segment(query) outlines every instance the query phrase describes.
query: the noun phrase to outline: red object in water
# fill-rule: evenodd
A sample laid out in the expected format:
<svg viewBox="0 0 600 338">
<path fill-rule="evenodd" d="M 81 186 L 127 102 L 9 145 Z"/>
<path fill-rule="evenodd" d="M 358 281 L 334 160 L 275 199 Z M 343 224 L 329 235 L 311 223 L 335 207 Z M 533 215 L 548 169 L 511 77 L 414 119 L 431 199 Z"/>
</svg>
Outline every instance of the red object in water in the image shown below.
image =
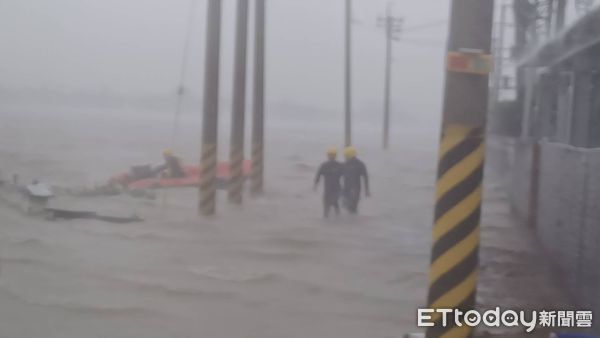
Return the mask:
<svg viewBox="0 0 600 338">
<path fill-rule="evenodd" d="M 200 168 L 197 166 L 184 166 L 183 169 L 186 175 L 184 177 L 176 178 L 158 177 L 148 178 L 132 181 L 129 173 L 124 173 L 113 177 L 111 181 L 122 185 L 129 190 L 154 189 L 160 188 L 183 187 L 198 186 L 200 182 Z M 219 184 L 226 183 L 229 179 L 229 162 L 219 162 L 217 166 L 217 179 Z M 243 164 L 243 172 L 245 178 L 250 174 L 251 168 L 251 160 L 245 160 Z"/>
</svg>

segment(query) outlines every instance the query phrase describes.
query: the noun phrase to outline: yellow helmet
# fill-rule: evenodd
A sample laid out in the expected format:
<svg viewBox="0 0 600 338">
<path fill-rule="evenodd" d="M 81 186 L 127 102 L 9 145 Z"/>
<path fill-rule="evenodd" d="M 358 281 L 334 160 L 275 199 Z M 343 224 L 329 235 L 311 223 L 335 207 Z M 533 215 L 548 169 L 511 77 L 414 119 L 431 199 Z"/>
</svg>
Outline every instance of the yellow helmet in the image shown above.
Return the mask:
<svg viewBox="0 0 600 338">
<path fill-rule="evenodd" d="M 173 150 L 171 149 L 166 149 L 165 151 L 164 149 L 163 155 L 166 156 L 173 156 L 174 154 Z"/>
<path fill-rule="evenodd" d="M 344 148 L 344 156 L 349 159 L 352 158 L 356 157 L 357 153 L 356 148 L 351 146 Z"/>
<path fill-rule="evenodd" d="M 333 147 L 332 147 L 327 150 L 327 155 L 330 156 L 337 156 L 337 148 Z"/>
</svg>

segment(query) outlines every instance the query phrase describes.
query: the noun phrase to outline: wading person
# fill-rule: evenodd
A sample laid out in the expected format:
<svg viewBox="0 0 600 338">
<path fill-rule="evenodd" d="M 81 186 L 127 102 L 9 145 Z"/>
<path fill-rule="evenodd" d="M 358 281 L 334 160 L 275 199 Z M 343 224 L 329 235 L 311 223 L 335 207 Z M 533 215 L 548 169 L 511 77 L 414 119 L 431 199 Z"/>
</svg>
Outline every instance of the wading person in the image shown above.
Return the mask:
<svg viewBox="0 0 600 338">
<path fill-rule="evenodd" d="M 327 151 L 327 161 L 321 164 L 316 175 L 314 183 L 314 189 L 316 190 L 320 180 L 321 176 L 324 178 L 323 211 L 323 215 L 326 219 L 329 215 L 330 209 L 333 208 L 337 216 L 340 212 L 339 207 L 339 201 L 341 190 L 341 180 L 343 173 L 343 167 L 341 163 L 336 160 L 337 155 L 337 151 L 334 147 Z"/>
<path fill-rule="evenodd" d="M 163 156 L 165 163 L 157 168 L 156 171 L 164 175 L 169 178 L 180 178 L 185 176 L 181 163 L 180 159 L 175 155 L 171 149 L 168 149 L 163 152 Z"/>
<path fill-rule="evenodd" d="M 361 177 L 364 182 L 365 193 L 366 197 L 370 197 L 369 180 L 366 165 L 356 157 L 356 149 L 353 147 L 346 147 L 344 150 L 345 162 L 343 166 L 344 201 L 344 205 L 351 214 L 357 213 L 360 199 L 361 189 Z"/>
</svg>

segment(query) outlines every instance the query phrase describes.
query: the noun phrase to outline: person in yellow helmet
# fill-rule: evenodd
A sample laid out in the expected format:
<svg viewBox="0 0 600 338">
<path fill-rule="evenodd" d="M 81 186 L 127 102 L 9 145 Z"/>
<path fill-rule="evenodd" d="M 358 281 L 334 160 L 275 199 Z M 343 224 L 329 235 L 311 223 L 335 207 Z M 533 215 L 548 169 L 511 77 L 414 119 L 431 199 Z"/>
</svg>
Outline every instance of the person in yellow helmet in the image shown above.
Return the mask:
<svg viewBox="0 0 600 338">
<path fill-rule="evenodd" d="M 321 177 L 324 177 L 323 211 L 323 215 L 325 218 L 329 217 L 330 209 L 333 208 L 337 216 L 340 212 L 339 201 L 341 190 L 341 178 L 343 174 L 343 167 L 341 163 L 336 160 L 337 156 L 337 148 L 330 148 L 327 152 L 327 161 L 321 164 L 316 175 L 314 183 L 314 189 L 316 190 Z"/>
<path fill-rule="evenodd" d="M 359 205 L 362 184 L 361 179 L 364 181 L 365 193 L 366 197 L 370 197 L 369 179 L 366 165 L 362 161 L 357 158 L 357 153 L 356 148 L 349 146 L 344 149 L 345 162 L 343 166 L 344 205 L 351 214 L 354 214 L 358 212 L 358 203 Z"/>
<path fill-rule="evenodd" d="M 357 152 L 355 147 L 349 146 L 344 148 L 344 156 L 346 160 L 350 158 L 352 158 L 356 157 Z"/>
<path fill-rule="evenodd" d="M 158 167 L 157 171 L 167 177 L 172 178 L 179 178 L 185 176 L 181 163 L 180 159 L 174 154 L 173 150 L 167 149 L 163 152 L 164 164 Z"/>
</svg>

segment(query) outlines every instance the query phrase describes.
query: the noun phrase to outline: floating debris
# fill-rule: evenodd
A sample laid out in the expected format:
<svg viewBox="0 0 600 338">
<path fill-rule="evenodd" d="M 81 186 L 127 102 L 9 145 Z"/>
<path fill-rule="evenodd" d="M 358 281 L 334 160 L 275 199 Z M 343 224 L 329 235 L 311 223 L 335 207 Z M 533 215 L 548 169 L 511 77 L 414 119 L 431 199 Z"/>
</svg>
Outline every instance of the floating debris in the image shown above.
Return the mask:
<svg viewBox="0 0 600 338">
<path fill-rule="evenodd" d="M 47 218 L 53 220 L 62 219 L 66 220 L 79 219 L 87 219 L 98 220 L 113 223 L 117 223 L 121 224 L 139 222 L 144 220 L 137 215 L 133 215 L 129 217 L 123 217 L 100 215 L 95 212 L 91 211 L 80 211 L 61 209 L 47 208 L 45 209 Z"/>
</svg>

